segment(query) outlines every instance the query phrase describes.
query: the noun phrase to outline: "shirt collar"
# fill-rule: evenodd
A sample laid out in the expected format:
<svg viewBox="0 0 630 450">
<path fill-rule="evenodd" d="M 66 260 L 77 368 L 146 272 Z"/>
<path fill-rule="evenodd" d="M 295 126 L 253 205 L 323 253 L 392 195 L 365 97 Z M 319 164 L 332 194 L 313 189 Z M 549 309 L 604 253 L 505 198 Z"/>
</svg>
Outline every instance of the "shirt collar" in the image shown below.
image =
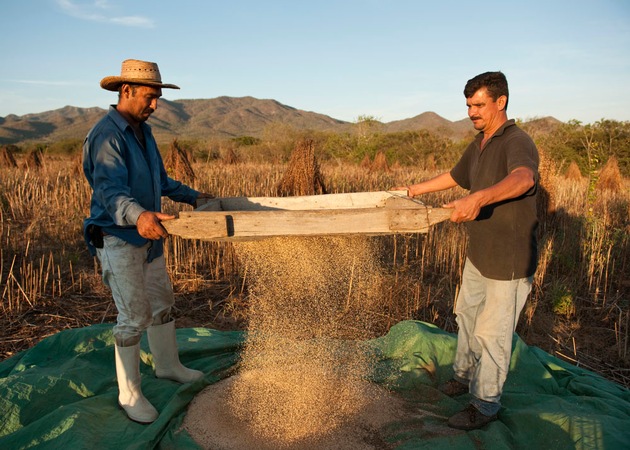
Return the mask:
<svg viewBox="0 0 630 450">
<path fill-rule="evenodd" d="M 124 132 L 126 128 L 131 126 L 127 121 L 117 110 L 115 105 L 110 105 L 108 115 L 115 124 L 120 130 Z M 143 129 L 148 126 L 146 123 L 141 123 L 140 126 Z"/>
<path fill-rule="evenodd" d="M 108 115 L 110 118 L 121 131 L 125 131 L 125 129 L 129 126 L 131 126 L 129 124 L 124 118 L 117 110 L 115 105 L 110 105 L 108 113 Z"/>
<path fill-rule="evenodd" d="M 497 136 L 499 136 L 503 134 L 508 127 L 515 125 L 515 119 L 509 119 L 504 122 L 491 137 L 491 139 Z M 480 142 L 483 138 L 483 132 L 479 132 L 477 135 L 476 139 Z"/>
<path fill-rule="evenodd" d="M 494 133 L 493 137 L 502 135 L 508 127 L 515 125 L 515 120 L 513 119 L 509 119 Z"/>
</svg>

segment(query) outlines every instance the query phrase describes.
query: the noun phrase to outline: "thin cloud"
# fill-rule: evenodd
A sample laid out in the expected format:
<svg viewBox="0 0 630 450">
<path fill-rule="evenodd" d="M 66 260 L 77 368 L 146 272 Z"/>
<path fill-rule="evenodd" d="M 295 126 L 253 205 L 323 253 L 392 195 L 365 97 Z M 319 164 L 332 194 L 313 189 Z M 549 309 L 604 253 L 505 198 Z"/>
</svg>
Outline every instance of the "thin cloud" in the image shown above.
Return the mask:
<svg viewBox="0 0 630 450">
<path fill-rule="evenodd" d="M 12 79 L 7 80 L 3 80 L 4 82 L 11 83 L 15 83 L 32 85 L 53 86 L 74 86 L 78 84 L 76 82 L 68 81 L 58 81 L 36 80 Z"/>
<path fill-rule="evenodd" d="M 140 16 L 114 16 L 110 13 L 112 8 L 107 0 L 94 0 L 90 3 L 80 4 L 75 3 L 70 0 L 56 0 L 59 7 L 67 14 L 78 19 L 118 25 L 130 27 L 149 28 L 154 28 L 155 24 L 152 19 Z"/>
</svg>

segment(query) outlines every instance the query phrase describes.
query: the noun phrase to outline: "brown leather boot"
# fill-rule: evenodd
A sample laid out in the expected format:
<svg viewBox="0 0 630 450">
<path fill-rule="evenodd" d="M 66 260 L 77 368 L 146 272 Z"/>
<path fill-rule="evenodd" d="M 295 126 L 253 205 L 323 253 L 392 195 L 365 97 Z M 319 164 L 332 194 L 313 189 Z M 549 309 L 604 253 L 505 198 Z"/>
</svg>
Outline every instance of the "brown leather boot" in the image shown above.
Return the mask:
<svg viewBox="0 0 630 450">
<path fill-rule="evenodd" d="M 493 421 L 497 420 L 498 416 L 495 414 L 488 416 L 484 415 L 471 404 L 469 404 L 465 409 L 449 418 L 447 423 L 449 427 L 462 430 L 472 430 L 480 428 L 488 424 Z"/>
<path fill-rule="evenodd" d="M 455 379 L 451 379 L 446 382 L 442 384 L 437 389 L 449 397 L 453 397 L 457 396 L 462 395 L 469 392 L 469 386 Z"/>
</svg>

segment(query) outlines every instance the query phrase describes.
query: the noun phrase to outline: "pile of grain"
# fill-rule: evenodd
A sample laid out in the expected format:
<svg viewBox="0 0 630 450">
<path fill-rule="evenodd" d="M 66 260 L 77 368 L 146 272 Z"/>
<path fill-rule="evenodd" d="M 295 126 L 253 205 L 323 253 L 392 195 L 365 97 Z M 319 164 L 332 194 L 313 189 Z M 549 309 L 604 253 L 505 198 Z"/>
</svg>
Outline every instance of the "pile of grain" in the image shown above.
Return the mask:
<svg viewBox="0 0 630 450">
<path fill-rule="evenodd" d="M 300 237 L 296 238 L 276 238 L 236 244 L 236 249 L 245 266 L 250 295 L 248 334 L 239 374 L 213 386 L 196 398 L 189 408 L 184 426 L 204 448 L 226 449 L 237 448 L 308 448 L 365 449 L 367 441 L 377 441 L 379 426 L 397 417 L 400 404 L 391 394 L 367 381 L 373 362 L 371 353 L 364 348 L 366 338 L 371 337 L 371 325 L 381 303 L 381 277 L 375 241 L 362 237 Z"/>
</svg>

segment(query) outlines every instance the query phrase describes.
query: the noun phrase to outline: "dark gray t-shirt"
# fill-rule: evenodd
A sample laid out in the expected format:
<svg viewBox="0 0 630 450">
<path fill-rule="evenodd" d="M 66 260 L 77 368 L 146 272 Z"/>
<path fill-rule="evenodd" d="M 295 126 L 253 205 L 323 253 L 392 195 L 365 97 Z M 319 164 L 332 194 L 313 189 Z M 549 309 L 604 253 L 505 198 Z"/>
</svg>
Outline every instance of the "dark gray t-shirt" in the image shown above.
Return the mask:
<svg viewBox="0 0 630 450">
<path fill-rule="evenodd" d="M 538 184 L 538 170 L 539 158 L 537 149 L 532 139 L 511 120 L 507 120 L 491 138 L 482 151 L 480 147 L 483 134 L 479 134 L 467 148 L 460 160 L 450 172 L 454 180 L 463 188 L 468 189 L 472 193 L 489 187 L 501 181 L 515 169 L 524 166 L 532 169 L 536 175 L 536 185 L 522 196 L 482 207 L 479 215 L 474 221 L 466 222 L 469 238 L 467 256 L 482 275 L 488 278 L 500 280 L 509 280 L 529 277 L 535 273 L 537 258 L 536 230 L 538 225 L 536 205 L 536 192 Z"/>
</svg>

